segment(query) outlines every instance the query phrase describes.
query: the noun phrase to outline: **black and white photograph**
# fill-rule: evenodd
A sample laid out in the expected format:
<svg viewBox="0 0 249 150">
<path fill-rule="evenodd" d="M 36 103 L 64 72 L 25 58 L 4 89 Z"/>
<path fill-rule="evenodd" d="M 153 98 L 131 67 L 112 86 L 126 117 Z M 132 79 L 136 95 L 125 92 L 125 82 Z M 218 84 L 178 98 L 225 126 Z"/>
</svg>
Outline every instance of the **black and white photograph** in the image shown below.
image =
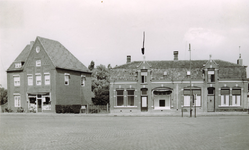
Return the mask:
<svg viewBox="0 0 249 150">
<path fill-rule="evenodd" d="M 130 150 L 189 150 L 193 149 L 202 150 L 249 150 L 249 10 L 249 0 L 243 0 L 70 0 L 0 0 L 0 150 Z"/>
</svg>

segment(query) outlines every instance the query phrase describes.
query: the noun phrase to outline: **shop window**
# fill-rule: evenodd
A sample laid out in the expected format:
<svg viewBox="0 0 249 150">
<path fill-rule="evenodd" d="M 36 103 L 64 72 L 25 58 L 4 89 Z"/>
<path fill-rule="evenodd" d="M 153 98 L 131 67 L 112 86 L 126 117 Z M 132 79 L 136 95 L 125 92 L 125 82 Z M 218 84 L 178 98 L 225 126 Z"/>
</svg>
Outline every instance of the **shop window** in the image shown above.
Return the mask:
<svg viewBox="0 0 249 150">
<path fill-rule="evenodd" d="M 233 89 L 232 92 L 232 106 L 240 106 L 241 96 L 241 90 L 239 89 Z"/>
<path fill-rule="evenodd" d="M 50 75 L 51 74 L 47 73 L 43 75 L 45 76 L 44 77 L 45 85 L 50 85 Z"/>
<path fill-rule="evenodd" d="M 147 72 L 141 72 L 141 83 L 147 83 Z"/>
<path fill-rule="evenodd" d="M 41 83 L 41 76 L 42 75 L 38 74 L 36 76 L 36 85 L 41 85 L 42 81 Z"/>
<path fill-rule="evenodd" d="M 129 90 L 127 91 L 128 93 L 128 106 L 134 106 L 134 90 Z"/>
<path fill-rule="evenodd" d="M 20 95 L 15 95 L 14 97 L 15 107 L 21 107 L 21 99 Z"/>
<path fill-rule="evenodd" d="M 14 79 L 14 86 L 20 86 L 20 76 L 18 75 L 13 77 Z"/>
<path fill-rule="evenodd" d="M 51 110 L 51 104 L 50 97 L 44 97 L 43 100 L 43 105 L 42 109 L 45 110 Z"/>
<path fill-rule="evenodd" d="M 228 89 L 221 89 L 221 106 L 229 106 L 229 100 L 230 90 Z"/>
<path fill-rule="evenodd" d="M 118 90 L 116 91 L 117 93 L 117 106 L 124 106 L 124 90 Z"/>
<path fill-rule="evenodd" d="M 33 75 L 27 75 L 28 85 L 31 86 L 33 85 Z"/>
<path fill-rule="evenodd" d="M 215 82 L 215 75 L 214 71 L 208 71 L 208 82 Z"/>
</svg>

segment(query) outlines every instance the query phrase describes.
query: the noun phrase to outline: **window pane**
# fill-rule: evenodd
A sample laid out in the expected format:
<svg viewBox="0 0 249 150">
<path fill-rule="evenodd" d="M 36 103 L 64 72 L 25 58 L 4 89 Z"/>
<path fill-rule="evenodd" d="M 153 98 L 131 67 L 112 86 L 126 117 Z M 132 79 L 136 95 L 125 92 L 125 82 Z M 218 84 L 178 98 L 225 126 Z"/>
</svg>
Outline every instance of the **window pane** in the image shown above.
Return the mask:
<svg viewBox="0 0 249 150">
<path fill-rule="evenodd" d="M 128 96 L 128 106 L 134 106 L 134 96 Z"/>
<path fill-rule="evenodd" d="M 159 100 L 159 107 L 165 107 L 165 100 Z"/>
<path fill-rule="evenodd" d="M 228 89 L 222 89 L 221 91 L 221 95 L 229 95 L 230 94 L 230 90 Z"/>
<path fill-rule="evenodd" d="M 117 95 L 123 95 L 123 90 L 117 90 Z"/>
<path fill-rule="evenodd" d="M 241 95 L 241 90 L 239 89 L 233 89 L 232 91 L 232 95 Z"/>
<path fill-rule="evenodd" d="M 45 78 L 44 76 L 45 80 L 45 85 L 49 85 L 50 83 L 50 75 L 49 74 L 45 74 Z"/>
<path fill-rule="evenodd" d="M 28 85 L 33 85 L 33 77 L 32 76 L 28 76 Z"/>
<path fill-rule="evenodd" d="M 190 96 L 184 96 L 184 106 L 190 106 Z"/>
<path fill-rule="evenodd" d="M 134 95 L 134 90 L 128 90 L 128 95 Z"/>
<path fill-rule="evenodd" d="M 147 95 L 147 90 L 146 89 L 142 89 L 142 95 Z"/>
<path fill-rule="evenodd" d="M 208 94 L 214 94 L 214 88 L 210 87 L 212 88 L 208 88 Z"/>
<path fill-rule="evenodd" d="M 41 85 L 41 77 L 42 76 L 38 75 L 36 77 L 36 85 Z"/>
<path fill-rule="evenodd" d="M 117 96 L 117 106 L 123 106 L 124 105 L 123 100 L 123 96 Z"/>
</svg>

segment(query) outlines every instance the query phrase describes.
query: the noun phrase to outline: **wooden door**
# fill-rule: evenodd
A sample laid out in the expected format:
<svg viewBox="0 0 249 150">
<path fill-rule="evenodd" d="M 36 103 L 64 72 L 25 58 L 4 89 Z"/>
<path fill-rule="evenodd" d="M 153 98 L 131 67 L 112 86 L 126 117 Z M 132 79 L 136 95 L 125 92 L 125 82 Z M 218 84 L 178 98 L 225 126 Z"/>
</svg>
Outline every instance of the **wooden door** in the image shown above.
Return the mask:
<svg viewBox="0 0 249 150">
<path fill-rule="evenodd" d="M 206 97 L 208 98 L 207 101 L 207 111 L 210 112 L 214 112 L 214 107 L 215 99 L 213 95 L 211 96 Z"/>
</svg>

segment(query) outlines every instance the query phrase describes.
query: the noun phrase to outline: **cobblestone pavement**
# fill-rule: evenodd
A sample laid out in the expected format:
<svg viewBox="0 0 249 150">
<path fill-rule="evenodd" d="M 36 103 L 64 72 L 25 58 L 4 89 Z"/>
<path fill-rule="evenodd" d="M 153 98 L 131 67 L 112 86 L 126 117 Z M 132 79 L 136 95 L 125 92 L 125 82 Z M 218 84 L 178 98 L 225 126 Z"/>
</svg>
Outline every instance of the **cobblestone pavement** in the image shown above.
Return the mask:
<svg viewBox="0 0 249 150">
<path fill-rule="evenodd" d="M 194 118 L 184 117 L 160 117 L 139 117 L 135 116 L 121 117 L 101 116 L 63 115 L 54 114 L 46 115 L 41 115 L 37 114 L 33 115 L 19 115 L 15 114 L 11 115 L 0 114 L 0 150 L 49 150 L 76 150 L 80 149 L 89 150 L 145 150 L 149 149 L 155 150 L 164 149 L 175 150 L 173 149 L 186 150 L 192 149 L 199 150 L 249 150 L 249 116 L 206 116 Z"/>
</svg>

